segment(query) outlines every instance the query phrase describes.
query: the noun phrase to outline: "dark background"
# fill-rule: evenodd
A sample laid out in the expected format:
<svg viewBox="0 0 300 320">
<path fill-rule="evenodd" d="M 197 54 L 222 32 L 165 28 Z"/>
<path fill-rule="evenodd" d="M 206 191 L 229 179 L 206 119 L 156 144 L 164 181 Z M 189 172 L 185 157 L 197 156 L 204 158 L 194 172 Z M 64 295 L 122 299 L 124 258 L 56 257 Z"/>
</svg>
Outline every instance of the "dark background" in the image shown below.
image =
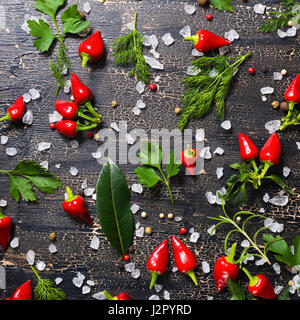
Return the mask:
<svg viewBox="0 0 300 320">
<path fill-rule="evenodd" d="M 97 143 L 83 134 L 78 139 L 80 145 L 78 149 L 72 149 L 70 141 L 49 128 L 48 114 L 54 111 L 56 83 L 50 74 L 47 54 L 39 54 L 33 46 L 33 38 L 21 29 L 25 13 L 41 17 L 33 7 L 34 1 L 19 1 L 5 0 L 2 4 L 6 9 L 6 30 L 0 30 L 0 94 L 1 114 L 5 114 L 7 108 L 16 98 L 34 88 L 41 90 L 41 99 L 29 102 L 28 106 L 34 113 L 34 121 L 31 127 L 1 122 L 0 135 L 9 135 L 9 141 L 6 146 L 0 145 L 0 169 L 11 169 L 21 159 L 49 161 L 49 169 L 61 179 L 63 187 L 50 196 L 37 192 L 37 203 L 14 202 L 9 195 L 8 177 L 0 174 L 0 198 L 8 200 L 8 206 L 2 211 L 14 220 L 14 236 L 20 237 L 20 246 L 16 249 L 8 248 L 5 254 L 0 252 L 1 265 L 6 266 L 7 290 L 0 291 L 0 299 L 10 296 L 19 285 L 29 279 L 36 280 L 25 258 L 28 249 L 35 250 L 37 260 L 43 260 L 47 266 L 40 276 L 54 280 L 58 275 L 64 279 L 60 286 L 66 293 L 69 299 L 91 299 L 92 294 L 105 289 L 113 295 L 125 290 L 135 299 L 147 299 L 157 292 L 148 290 L 150 276 L 146 269 L 147 258 L 157 245 L 173 234 L 184 240 L 197 255 L 198 265 L 195 271 L 200 287 L 195 287 L 191 280 L 178 272 L 169 272 L 156 282 L 163 285 L 163 290 L 158 294 L 162 300 L 164 290 L 169 290 L 172 299 L 192 299 L 205 300 L 213 295 L 215 299 L 230 299 L 229 293 L 216 294 L 213 276 L 213 265 L 216 259 L 223 254 L 223 242 L 227 229 L 222 227 L 211 239 L 207 230 L 213 223 L 206 216 L 218 216 L 222 212 L 220 206 L 208 204 L 205 195 L 206 191 L 215 191 L 223 186 L 227 177 L 233 172 L 226 165 L 239 161 L 238 133 L 242 132 L 250 137 L 261 148 L 269 135 L 264 126 L 267 121 L 282 118 L 282 111 L 270 107 L 273 100 L 282 101 L 284 92 L 299 70 L 299 37 L 281 39 L 275 34 L 261 34 L 257 30 L 264 17 L 253 12 L 254 2 L 233 1 L 235 13 L 217 12 L 212 8 L 197 7 L 197 12 L 190 16 L 184 12 L 184 3 L 193 4 L 197 1 L 157 0 L 108 0 L 105 4 L 90 0 L 92 10 L 88 16 L 94 31 L 100 29 L 107 49 L 106 58 L 89 69 L 82 69 L 77 51 L 81 39 L 74 37 L 65 39 L 72 65 L 68 74 L 75 72 L 94 93 L 95 105 L 103 116 L 103 127 L 108 127 L 112 121 L 127 121 L 128 129 L 142 128 L 149 132 L 151 128 L 173 130 L 176 126 L 178 118 L 174 111 L 175 107 L 179 107 L 183 90 L 182 79 L 190 62 L 194 59 L 191 54 L 192 44 L 184 42 L 179 30 L 186 25 L 190 25 L 193 33 L 202 27 L 222 36 L 233 27 L 241 37 L 234 41 L 230 49 L 231 55 L 244 54 L 250 50 L 253 56 L 243 64 L 233 82 L 228 96 L 226 119 L 231 120 L 232 130 L 224 131 L 214 111 L 204 119 L 191 121 L 188 127 L 192 129 L 205 128 L 206 144 L 213 151 L 219 146 L 225 150 L 224 154 L 205 161 L 205 174 L 193 177 L 182 174 L 173 180 L 172 185 L 176 206 L 171 205 L 165 188 L 145 189 L 142 195 L 132 194 L 132 202 L 140 205 L 141 209 L 135 216 L 135 221 L 153 228 L 153 235 L 134 239 L 135 254 L 131 254 L 131 259 L 141 271 L 141 277 L 134 280 L 128 272 L 119 269 L 119 256 L 105 239 L 99 225 L 94 201 L 90 197 L 86 198 L 87 206 L 95 222 L 93 227 L 84 226 L 71 219 L 62 211 L 61 204 L 64 198 L 65 186 L 70 186 L 74 193 L 80 193 L 83 180 L 87 177 L 89 187 L 95 186 L 101 167 L 90 154 L 98 149 Z M 115 67 L 111 52 L 112 43 L 115 38 L 128 32 L 127 25 L 138 11 L 138 29 L 142 35 L 155 34 L 159 40 L 158 52 L 165 71 L 151 70 L 153 78 L 157 75 L 161 76 L 156 94 L 146 90 L 142 97 L 146 107 L 138 117 L 133 114 L 132 109 L 140 96 L 135 89 L 135 80 L 128 77 L 129 68 Z M 279 207 L 264 203 L 262 198 L 266 191 L 273 197 L 280 191 L 274 184 L 265 184 L 258 192 L 252 192 L 250 202 L 245 208 L 257 212 L 262 206 L 266 210 L 265 215 L 285 224 L 282 234 L 290 244 L 298 232 L 299 220 L 299 194 L 290 198 L 287 206 Z M 295 143 L 299 138 L 297 127 L 279 133 L 282 146 L 281 164 L 273 170 L 281 176 L 283 165 L 293 169 L 286 180 L 290 187 L 297 189 L 299 185 L 299 151 Z M 286 286 L 292 276 L 281 263 L 282 272 L 278 276 L 268 264 L 257 268 L 252 260 L 247 266 L 252 273 L 259 272 L 270 276 L 274 285 Z M 88 295 L 82 295 L 81 290 L 72 284 L 72 279 L 78 271 L 97 283 Z M 189 235 L 181 236 L 179 230 L 183 226 L 201 233 L 198 241 L 195 245 L 189 241 Z M 121 165 L 129 185 L 137 182 L 133 165 Z M 265 102 L 261 101 L 260 87 L 273 86 L 276 92 Z M 48 237 L 51 232 L 57 233 L 57 254 L 49 254 L 48 247 L 50 243 Z M 175 40 L 174 44 L 167 48 L 160 39 L 166 32 L 170 32 Z M 181 222 L 159 219 L 160 212 L 184 217 Z M 95 251 L 88 246 L 95 233 L 101 240 L 99 251 Z M 43 141 L 52 142 L 51 149 L 43 153 L 37 151 L 37 144 Z M 273 81 L 273 72 L 287 69 L 288 73 L 281 81 Z M 5 154 L 5 148 L 14 146 L 18 149 L 18 154 L 12 158 Z M 208 274 L 202 272 L 201 261 L 209 262 L 211 270 Z M 218 181 L 215 172 L 216 168 L 224 166 L 224 176 Z M 280 1 L 261 1 L 269 8 L 278 7 Z M 72 165 L 80 169 L 77 177 L 70 176 L 69 169 Z M 260 221 L 251 223 L 250 234 L 264 224 Z M 256 73 L 253 77 L 246 71 L 250 66 L 254 66 Z M 214 17 L 210 23 L 205 18 L 206 13 L 212 13 Z M 110 106 L 111 100 L 117 100 L 119 106 L 114 109 Z M 141 211 L 147 211 L 148 217 L 144 220 L 139 216 Z M 71 4 L 78 3 L 81 9 L 84 1 L 67 1 Z M 70 97 L 61 91 L 58 98 L 65 99 Z M 240 242 L 244 239 L 236 235 L 231 239 Z M 268 67 L 268 73 L 260 72 L 263 65 Z M 170 270 L 175 265 L 170 254 Z M 55 163 L 61 163 L 61 169 L 55 169 Z M 276 262 L 270 253 L 271 262 Z M 245 285 L 247 279 L 241 275 Z"/>
</svg>

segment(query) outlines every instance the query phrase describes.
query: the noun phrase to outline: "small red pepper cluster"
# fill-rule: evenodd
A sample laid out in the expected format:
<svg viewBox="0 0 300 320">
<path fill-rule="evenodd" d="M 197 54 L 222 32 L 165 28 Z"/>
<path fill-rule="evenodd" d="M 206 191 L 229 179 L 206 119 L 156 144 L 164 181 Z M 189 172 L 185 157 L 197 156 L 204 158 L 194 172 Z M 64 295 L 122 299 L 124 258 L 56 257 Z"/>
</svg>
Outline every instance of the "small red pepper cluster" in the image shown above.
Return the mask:
<svg viewBox="0 0 300 320">
<path fill-rule="evenodd" d="M 172 236 L 173 255 L 176 267 L 182 273 L 189 275 L 195 284 L 198 285 L 195 275 L 194 270 L 197 264 L 196 257 L 186 245 L 181 241 L 174 236 Z M 148 260 L 147 265 L 147 269 L 151 274 L 152 276 L 150 285 L 150 289 L 152 289 L 156 281 L 158 275 L 161 275 L 167 272 L 168 266 L 169 257 L 168 244 L 168 240 L 165 240 L 153 251 Z"/>
<path fill-rule="evenodd" d="M 96 112 L 92 106 L 91 101 L 93 97 L 92 91 L 88 87 L 83 84 L 77 75 L 74 72 L 71 77 L 71 83 L 72 93 L 74 98 L 74 102 L 57 100 L 55 107 L 57 112 L 61 114 L 64 118 L 64 120 L 58 121 L 56 125 L 56 130 L 63 135 L 71 138 L 77 136 L 79 131 L 84 131 L 91 130 L 97 127 L 101 122 L 101 115 Z"/>
<path fill-rule="evenodd" d="M 227 287 L 229 279 L 233 281 L 237 279 L 239 274 L 239 268 L 237 263 L 234 259 L 236 248 L 237 243 L 234 243 L 231 248 L 230 252 L 227 256 L 223 256 L 217 259 L 214 268 L 214 278 L 217 290 L 219 292 L 226 287 Z M 259 274 L 252 276 L 250 272 L 245 268 L 241 268 L 249 278 L 248 290 L 250 294 L 256 297 L 267 299 L 276 299 L 277 295 L 275 294 L 274 289 L 271 282 L 265 275 Z"/>
<path fill-rule="evenodd" d="M 17 123 L 18 122 L 21 120 L 24 114 L 25 110 L 25 104 L 22 96 L 21 96 L 8 108 L 5 116 L 1 118 L 0 117 L 0 122 L 5 121 L 9 121 Z"/>
<path fill-rule="evenodd" d="M 281 122 L 282 122 L 280 129 L 281 130 L 285 129 L 287 126 L 294 125 L 299 125 L 300 123 L 300 110 L 294 107 L 299 104 L 300 104 L 300 74 L 297 74 L 297 75 L 291 83 L 287 89 L 285 93 L 284 98 L 288 103 L 288 112 L 286 116 L 282 118 Z"/>
</svg>

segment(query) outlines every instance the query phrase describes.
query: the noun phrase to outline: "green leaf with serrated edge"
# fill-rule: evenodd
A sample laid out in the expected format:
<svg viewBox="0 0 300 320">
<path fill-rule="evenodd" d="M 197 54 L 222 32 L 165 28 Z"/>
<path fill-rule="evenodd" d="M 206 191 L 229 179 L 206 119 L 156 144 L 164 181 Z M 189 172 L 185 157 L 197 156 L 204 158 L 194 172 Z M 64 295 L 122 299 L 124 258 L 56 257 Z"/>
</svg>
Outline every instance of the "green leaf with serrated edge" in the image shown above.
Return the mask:
<svg viewBox="0 0 300 320">
<path fill-rule="evenodd" d="M 61 18 L 63 25 L 63 36 L 67 33 L 77 34 L 85 29 L 90 25 L 90 21 L 82 20 L 82 19 L 78 11 L 78 9 L 77 5 L 73 5 L 66 9 L 62 15 Z"/>
<path fill-rule="evenodd" d="M 41 192 L 51 194 L 57 189 L 60 187 L 61 187 L 61 183 L 55 176 L 50 174 L 49 176 L 40 176 L 42 175 L 29 176 L 25 175 L 25 177 L 33 183 Z"/>
<path fill-rule="evenodd" d="M 11 176 L 10 174 L 10 187 L 11 189 L 11 186 L 14 191 L 10 193 L 13 198 L 18 202 L 20 198 L 21 197 L 13 197 L 13 195 L 17 196 L 16 189 L 22 197 L 26 202 L 30 201 L 32 202 L 36 201 L 36 198 L 34 193 L 32 189 L 32 186 L 27 179 L 17 176 Z"/>
<path fill-rule="evenodd" d="M 170 156 L 167 164 L 166 165 L 167 177 L 168 181 L 171 177 L 178 175 L 178 174 L 180 170 L 181 163 L 177 161 L 175 161 L 175 154 L 173 150 L 170 154 Z"/>
<path fill-rule="evenodd" d="M 41 165 L 34 161 L 26 160 L 21 160 L 16 166 L 12 173 L 22 175 L 37 175 L 39 174 L 52 175 L 44 169 Z"/>
<path fill-rule="evenodd" d="M 293 195 L 295 195 L 295 194 L 284 182 L 281 178 L 274 174 L 271 175 L 263 177 L 266 178 L 270 179 L 277 184 L 283 189 Z"/>
<path fill-rule="evenodd" d="M 220 11 L 226 11 L 233 12 L 234 10 L 232 5 L 231 4 L 232 0 L 210 0 L 210 4 L 216 9 Z"/>
<path fill-rule="evenodd" d="M 154 186 L 155 185 L 160 181 L 162 181 L 153 168 L 147 167 L 139 167 L 134 170 L 134 171 L 137 176 L 139 179 L 139 183 L 149 188 Z"/>
<path fill-rule="evenodd" d="M 44 13 L 53 19 L 55 19 L 56 14 L 59 8 L 65 4 L 66 0 L 35 0 L 35 2 L 34 7 L 41 12 Z"/>
<path fill-rule="evenodd" d="M 33 36 L 39 38 L 34 41 L 34 45 L 39 51 L 43 52 L 48 51 L 53 42 L 56 37 L 52 30 L 51 29 L 48 23 L 41 19 L 40 18 L 38 22 L 34 20 L 28 20 L 27 22 L 28 26 L 30 29 L 30 34 Z"/>
<path fill-rule="evenodd" d="M 9 175 L 9 180 L 10 194 L 13 199 L 18 202 L 20 201 L 20 194 L 18 190 L 18 188 L 15 181 L 13 176 L 11 175 Z"/>
<path fill-rule="evenodd" d="M 96 187 L 96 206 L 98 214 L 99 222 L 106 237 L 110 244 L 120 253 L 125 254 L 132 241 L 134 226 L 133 214 L 130 208 L 130 193 L 127 182 L 122 172 L 119 168 L 113 161 L 109 159 L 102 169 L 99 176 Z"/>
<path fill-rule="evenodd" d="M 162 152 L 161 148 L 157 143 L 153 142 L 143 141 L 141 147 L 141 151 L 138 155 L 142 164 L 151 166 L 155 167 L 159 169 L 161 166 L 162 156 Z"/>
</svg>

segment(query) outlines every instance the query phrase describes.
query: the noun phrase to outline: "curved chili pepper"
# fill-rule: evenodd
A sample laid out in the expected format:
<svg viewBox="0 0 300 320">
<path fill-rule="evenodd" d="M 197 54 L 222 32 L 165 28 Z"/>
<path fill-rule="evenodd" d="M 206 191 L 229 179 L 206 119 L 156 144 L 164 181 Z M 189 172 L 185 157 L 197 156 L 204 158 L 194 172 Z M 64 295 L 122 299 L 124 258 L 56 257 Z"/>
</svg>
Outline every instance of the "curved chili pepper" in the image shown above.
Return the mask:
<svg viewBox="0 0 300 320">
<path fill-rule="evenodd" d="M 219 292 L 228 285 L 227 284 L 228 279 L 234 280 L 238 277 L 239 269 L 237 265 L 234 261 L 234 256 L 237 244 L 238 243 L 234 243 L 228 255 L 218 258 L 215 264 L 214 269 L 214 278 L 217 290 Z"/>
<path fill-rule="evenodd" d="M 196 35 L 194 35 L 190 37 L 185 37 L 184 40 L 191 41 L 194 43 L 196 49 L 201 52 L 206 52 L 220 48 L 224 46 L 232 44 L 231 43 L 231 42 L 207 30 L 202 29 L 197 31 Z"/>
<path fill-rule="evenodd" d="M 88 116 L 81 111 L 75 103 L 68 101 L 57 100 L 55 106 L 56 109 L 58 113 L 60 113 L 65 119 L 70 120 L 74 120 L 77 116 L 83 118 L 92 122 L 101 122 L 101 118 L 93 118 Z"/>
<path fill-rule="evenodd" d="M 114 296 L 114 297 L 109 294 L 105 289 L 103 293 L 107 299 L 108 300 L 131 300 L 130 296 L 126 293 L 124 292 L 120 293 L 116 296 Z"/>
<path fill-rule="evenodd" d="M 197 159 L 196 153 L 196 149 L 191 148 L 191 147 L 192 146 L 188 145 L 186 150 L 182 151 L 181 156 L 182 163 L 187 169 L 191 175 L 194 175 L 194 168 L 196 165 L 196 157 Z"/>
<path fill-rule="evenodd" d="M 150 289 L 152 289 L 156 281 L 158 275 L 162 275 L 163 274 L 167 271 L 168 265 L 169 256 L 168 249 L 168 240 L 166 240 L 160 244 L 152 253 L 149 258 L 147 264 L 147 268 L 150 273 L 151 273 L 152 277 L 150 285 Z"/>
<path fill-rule="evenodd" d="M 89 225 L 93 225 L 93 221 L 91 217 L 87 211 L 83 197 L 79 195 L 74 195 L 69 187 L 66 187 L 67 194 L 67 198 L 63 203 L 63 210 L 74 218 L 83 222 Z"/>
<path fill-rule="evenodd" d="M 267 299 L 276 299 L 277 295 L 275 294 L 274 289 L 271 282 L 270 281 L 266 276 L 261 274 L 257 274 L 256 276 L 252 276 L 250 272 L 245 268 L 241 269 L 245 272 L 249 279 L 248 289 L 250 293 L 254 296 Z"/>
<path fill-rule="evenodd" d="M 5 252 L 11 237 L 11 233 L 13 225 L 11 218 L 3 214 L 0 209 L 0 244 Z"/>
<path fill-rule="evenodd" d="M 88 126 L 81 125 L 80 123 L 70 120 L 62 120 L 56 123 L 56 130 L 63 135 L 69 137 L 76 137 L 79 131 L 83 131 L 90 130 L 98 126 L 96 125 L 98 124 L 92 124 Z"/>
<path fill-rule="evenodd" d="M 103 40 L 102 40 L 100 31 L 97 31 L 79 45 L 78 53 L 79 55 L 82 59 L 82 67 L 85 67 L 88 62 L 90 62 L 94 63 L 101 59 L 103 55 L 104 51 L 104 45 Z"/>
<path fill-rule="evenodd" d="M 13 294 L 12 298 L 8 298 L 5 300 L 33 300 L 32 293 L 31 280 L 28 280 L 17 288 L 15 292 Z"/>
<path fill-rule="evenodd" d="M 5 116 L 1 118 L 0 117 L 0 122 L 2 121 L 9 120 L 7 121 L 17 122 L 21 120 L 25 110 L 25 104 L 22 96 L 21 95 L 7 110 L 7 112 Z"/>
<path fill-rule="evenodd" d="M 188 274 L 196 285 L 198 285 L 194 272 L 194 270 L 197 264 L 196 258 L 195 256 L 186 245 L 185 245 L 178 239 L 174 236 L 172 236 L 173 255 L 174 257 L 175 263 L 179 271 L 182 273 Z"/>
<path fill-rule="evenodd" d="M 241 133 L 240 132 L 238 137 L 239 139 L 240 154 L 242 161 L 246 161 L 244 162 L 250 161 L 258 157 L 259 152 L 257 148 L 250 138 L 247 136 Z"/>
</svg>

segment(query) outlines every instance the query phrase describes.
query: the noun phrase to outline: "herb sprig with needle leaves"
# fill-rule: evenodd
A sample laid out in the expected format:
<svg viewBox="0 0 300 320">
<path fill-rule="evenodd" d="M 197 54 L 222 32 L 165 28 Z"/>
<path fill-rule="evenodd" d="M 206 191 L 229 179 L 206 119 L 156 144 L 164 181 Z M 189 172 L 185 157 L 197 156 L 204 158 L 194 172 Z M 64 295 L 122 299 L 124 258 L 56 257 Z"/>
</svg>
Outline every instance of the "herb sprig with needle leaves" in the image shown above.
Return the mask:
<svg viewBox="0 0 300 320">
<path fill-rule="evenodd" d="M 265 33 L 275 32 L 276 31 L 280 28 L 282 28 L 288 25 L 290 20 L 293 26 L 294 25 L 299 24 L 300 20 L 300 3 L 295 2 L 292 0 L 282 0 L 281 5 L 283 10 L 274 11 L 270 11 L 269 14 L 269 19 L 265 20 L 267 21 L 259 27 L 259 31 Z"/>
<path fill-rule="evenodd" d="M 114 59 L 117 66 L 127 65 L 128 64 L 132 66 L 132 68 L 129 74 L 131 76 L 136 76 L 136 78 L 144 83 L 148 83 L 150 77 L 150 73 L 144 57 L 142 52 L 143 48 L 143 44 L 144 40 L 136 28 L 137 17 L 137 13 L 135 13 L 133 26 L 133 30 L 125 36 L 118 37 L 114 42 L 112 46 Z"/>
<path fill-rule="evenodd" d="M 60 46 L 58 54 L 56 57 L 56 62 L 50 59 L 49 60 L 49 64 L 52 71 L 52 76 L 57 80 L 57 86 L 56 95 L 57 95 L 59 88 L 65 84 L 63 71 L 69 67 L 70 63 L 69 59 L 66 54 L 68 50 L 64 41 L 66 34 L 77 34 L 87 28 L 91 22 L 83 20 L 78 10 L 77 5 L 73 5 L 64 10 L 63 14 L 61 15 L 62 31 L 59 30 L 57 18 L 58 11 L 66 4 L 66 0 L 35 0 L 34 8 L 50 17 L 56 32 L 56 34 L 51 28 L 49 24 L 44 19 L 34 20 L 28 20 L 27 22 L 31 35 L 37 38 L 33 44 L 40 52 L 48 52 L 55 40 L 60 41 Z"/>
<path fill-rule="evenodd" d="M 225 116 L 225 102 L 232 78 L 238 68 L 251 54 L 250 51 L 244 55 L 236 57 L 228 57 L 219 55 L 213 56 L 202 56 L 192 62 L 191 73 L 196 72 L 198 74 L 186 76 L 183 80 L 185 87 L 184 93 L 182 99 L 183 108 L 178 125 L 179 130 L 183 130 L 190 120 L 194 118 L 202 118 L 210 112 L 215 102 L 217 114 L 222 122 Z"/>
</svg>

